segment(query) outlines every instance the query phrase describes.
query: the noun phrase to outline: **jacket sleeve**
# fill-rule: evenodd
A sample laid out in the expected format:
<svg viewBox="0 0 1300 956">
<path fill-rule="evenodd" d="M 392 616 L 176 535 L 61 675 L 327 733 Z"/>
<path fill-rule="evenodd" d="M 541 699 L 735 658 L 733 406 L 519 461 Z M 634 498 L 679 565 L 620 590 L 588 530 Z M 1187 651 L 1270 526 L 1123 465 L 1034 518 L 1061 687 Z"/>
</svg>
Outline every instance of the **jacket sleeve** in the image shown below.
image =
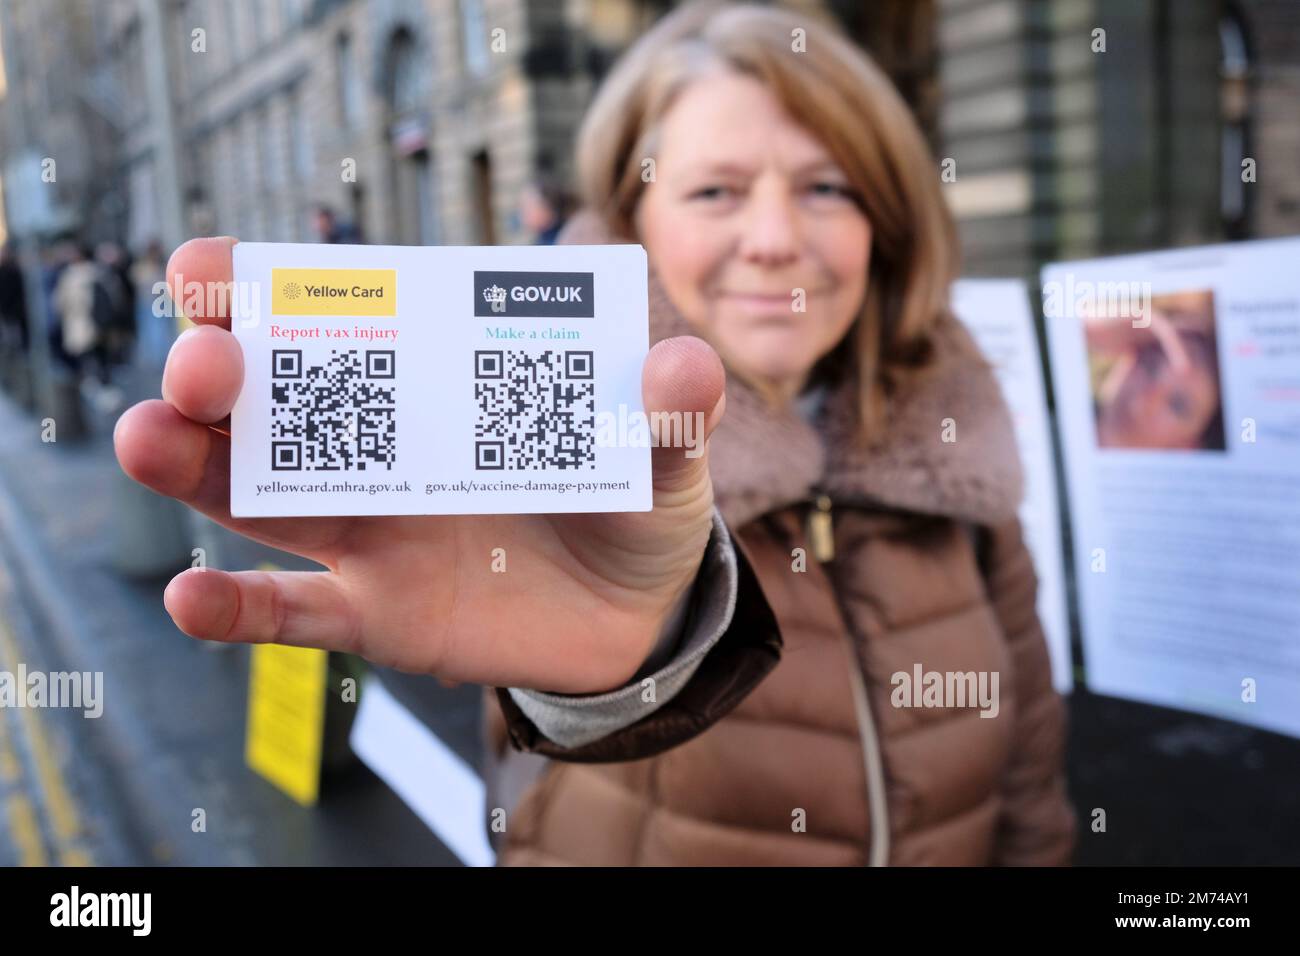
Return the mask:
<svg viewBox="0 0 1300 956">
<path fill-rule="evenodd" d="M 633 760 L 653 756 L 698 735 L 735 707 L 770 671 L 780 659 L 781 639 L 777 623 L 751 568 L 715 509 L 712 532 L 692 593 L 677 646 L 660 649 L 624 687 L 598 695 L 566 695 L 519 688 L 496 688 L 511 744 L 517 749 L 572 762 L 608 762 Z"/>
<path fill-rule="evenodd" d="M 1013 756 L 1001 783 L 1003 806 L 999 820 L 993 862 L 999 865 L 1069 865 L 1076 841 L 1076 818 L 1067 794 L 1064 764 L 1066 713 L 1063 697 L 1053 688 L 1050 659 L 1044 635 L 1036 610 L 1037 578 L 1019 520 L 1015 518 L 985 530 L 982 557 L 990 600 L 1011 648 L 1014 706 Z"/>
</svg>

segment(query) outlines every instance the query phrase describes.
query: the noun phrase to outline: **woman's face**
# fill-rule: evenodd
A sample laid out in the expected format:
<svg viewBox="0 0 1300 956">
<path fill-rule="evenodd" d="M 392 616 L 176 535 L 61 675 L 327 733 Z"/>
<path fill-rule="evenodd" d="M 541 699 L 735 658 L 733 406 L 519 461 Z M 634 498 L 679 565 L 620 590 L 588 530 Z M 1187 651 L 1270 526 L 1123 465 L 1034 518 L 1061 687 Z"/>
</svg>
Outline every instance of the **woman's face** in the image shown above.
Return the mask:
<svg viewBox="0 0 1300 956">
<path fill-rule="evenodd" d="M 1201 439 L 1218 410 L 1219 398 L 1212 348 L 1193 335 L 1182 340 L 1186 358 L 1180 368 L 1174 368 L 1158 347 L 1148 346 L 1139 350 L 1133 364 L 1116 390 L 1114 399 L 1100 408 L 1098 420 L 1099 442 L 1104 447 L 1163 449 L 1195 449 L 1201 447 Z"/>
<path fill-rule="evenodd" d="M 854 198 L 848 179 L 817 140 L 788 115 L 762 82 L 735 72 L 719 72 L 695 81 L 680 94 L 663 119 L 653 181 L 646 186 L 635 213 L 639 236 L 669 298 L 700 336 L 711 342 L 735 373 L 770 394 L 787 400 L 798 393 L 815 362 L 841 341 L 859 313 L 864 298 L 872 228 Z"/>
</svg>

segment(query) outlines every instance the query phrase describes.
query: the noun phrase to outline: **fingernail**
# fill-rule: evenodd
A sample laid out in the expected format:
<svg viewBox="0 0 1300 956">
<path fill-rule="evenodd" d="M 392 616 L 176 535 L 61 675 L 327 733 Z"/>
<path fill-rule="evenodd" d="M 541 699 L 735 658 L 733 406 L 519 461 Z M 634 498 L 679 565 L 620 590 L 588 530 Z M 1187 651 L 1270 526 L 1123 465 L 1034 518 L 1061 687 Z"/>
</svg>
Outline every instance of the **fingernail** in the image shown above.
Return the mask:
<svg viewBox="0 0 1300 956">
<path fill-rule="evenodd" d="M 716 425 L 720 416 L 725 409 L 727 393 L 726 393 L 725 386 L 709 415 L 706 422 Z"/>
<path fill-rule="evenodd" d="M 161 383 L 161 392 L 164 399 L 168 399 L 168 372 L 172 355 L 179 344 L 186 339 L 191 337 L 199 332 L 200 326 L 191 326 L 180 333 L 173 342 L 169 350 L 164 366 L 164 370 Z"/>
</svg>

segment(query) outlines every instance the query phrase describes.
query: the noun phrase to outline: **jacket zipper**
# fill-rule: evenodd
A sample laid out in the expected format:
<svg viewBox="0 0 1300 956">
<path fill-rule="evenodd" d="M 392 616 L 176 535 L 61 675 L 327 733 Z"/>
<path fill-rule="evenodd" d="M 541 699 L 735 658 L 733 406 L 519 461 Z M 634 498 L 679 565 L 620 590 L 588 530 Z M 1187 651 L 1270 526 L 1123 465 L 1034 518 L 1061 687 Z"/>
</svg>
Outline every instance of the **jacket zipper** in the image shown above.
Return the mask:
<svg viewBox="0 0 1300 956">
<path fill-rule="evenodd" d="M 807 534 L 814 558 L 822 565 L 834 559 L 834 547 L 832 510 L 832 503 L 829 495 L 821 494 L 814 500 L 815 509 L 809 512 Z"/>
<path fill-rule="evenodd" d="M 850 668 L 857 728 L 863 753 L 871 831 L 867 865 L 875 867 L 886 866 L 889 855 L 889 819 L 881 751 L 867 692 L 863 668 L 849 614 L 840 597 L 839 591 L 832 579 L 831 584 L 854 666 Z M 821 564 L 826 564 L 834 559 L 834 546 L 832 500 L 828 494 L 820 493 L 815 498 L 807 519 L 807 535 L 814 558 Z"/>
</svg>

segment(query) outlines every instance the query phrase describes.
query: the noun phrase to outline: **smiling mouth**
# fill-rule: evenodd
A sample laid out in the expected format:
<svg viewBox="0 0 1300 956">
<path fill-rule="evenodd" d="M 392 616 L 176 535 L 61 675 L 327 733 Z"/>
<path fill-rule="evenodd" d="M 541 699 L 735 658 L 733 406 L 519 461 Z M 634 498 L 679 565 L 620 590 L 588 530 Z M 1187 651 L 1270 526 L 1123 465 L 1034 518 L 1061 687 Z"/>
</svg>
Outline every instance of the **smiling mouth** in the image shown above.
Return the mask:
<svg viewBox="0 0 1300 956">
<path fill-rule="evenodd" d="M 788 299 L 792 294 L 793 290 L 767 293 L 763 292 L 752 292 L 744 291 L 722 290 L 719 294 L 726 297 L 747 298 L 751 298 L 759 300 L 767 300 Z"/>
<path fill-rule="evenodd" d="M 720 298 L 740 304 L 758 307 L 790 307 L 793 300 L 794 289 L 776 293 L 763 293 L 728 291 L 723 291 L 718 294 Z M 805 298 L 818 294 L 818 290 L 805 290 Z"/>
</svg>

